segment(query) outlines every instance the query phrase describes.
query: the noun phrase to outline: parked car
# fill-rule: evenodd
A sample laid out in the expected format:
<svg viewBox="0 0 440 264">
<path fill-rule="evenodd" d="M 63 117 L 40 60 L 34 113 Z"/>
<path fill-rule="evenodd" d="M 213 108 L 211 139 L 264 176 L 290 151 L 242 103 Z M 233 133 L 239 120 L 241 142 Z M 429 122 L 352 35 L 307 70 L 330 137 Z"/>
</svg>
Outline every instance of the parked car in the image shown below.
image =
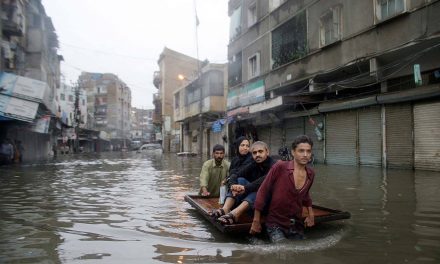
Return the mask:
<svg viewBox="0 0 440 264">
<path fill-rule="evenodd" d="M 140 152 L 157 153 L 162 153 L 162 148 L 161 144 L 157 143 L 149 143 L 141 146 L 138 151 Z"/>
</svg>

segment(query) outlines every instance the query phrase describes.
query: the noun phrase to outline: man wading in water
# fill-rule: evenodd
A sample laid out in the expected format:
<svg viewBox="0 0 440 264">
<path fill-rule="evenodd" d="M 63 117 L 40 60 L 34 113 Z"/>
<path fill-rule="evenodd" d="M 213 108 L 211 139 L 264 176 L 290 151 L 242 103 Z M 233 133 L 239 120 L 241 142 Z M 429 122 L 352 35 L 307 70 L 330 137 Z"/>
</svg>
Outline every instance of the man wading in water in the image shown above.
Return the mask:
<svg viewBox="0 0 440 264">
<path fill-rule="evenodd" d="M 250 231 L 251 234 L 256 234 L 261 232 L 261 213 L 267 209 L 267 213 L 265 223 L 270 240 L 274 243 L 282 241 L 288 238 L 303 238 L 304 226 L 310 227 L 314 225 L 314 215 L 312 207 L 312 201 L 310 197 L 309 192 L 314 180 L 314 171 L 310 168 L 306 166 L 311 159 L 313 142 L 309 137 L 303 135 L 296 138 L 292 144 L 292 151 L 293 161 L 279 161 L 272 167 L 258 191 L 254 206 L 255 208 L 253 222 Z M 304 205 L 308 211 L 308 215 L 302 224 L 302 209 Z"/>
</svg>

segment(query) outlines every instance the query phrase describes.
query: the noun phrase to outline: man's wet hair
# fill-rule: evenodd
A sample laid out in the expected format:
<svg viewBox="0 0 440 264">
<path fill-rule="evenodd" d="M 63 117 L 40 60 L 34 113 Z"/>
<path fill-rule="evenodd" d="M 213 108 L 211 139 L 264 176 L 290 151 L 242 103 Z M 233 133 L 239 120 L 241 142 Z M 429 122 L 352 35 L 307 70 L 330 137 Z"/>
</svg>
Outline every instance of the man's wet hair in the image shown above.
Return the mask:
<svg viewBox="0 0 440 264">
<path fill-rule="evenodd" d="M 250 149 L 252 150 L 255 146 L 262 146 L 268 151 L 269 151 L 269 147 L 268 146 L 265 142 L 261 141 L 257 141 L 252 144 Z"/>
<path fill-rule="evenodd" d="M 292 144 L 292 150 L 296 149 L 297 146 L 302 143 L 306 143 L 313 147 L 313 142 L 311 138 L 306 135 L 301 135 L 296 137 Z"/>
<path fill-rule="evenodd" d="M 220 151 L 226 152 L 225 151 L 225 150 L 224 146 L 220 145 L 221 144 L 216 144 L 213 148 L 213 152 Z"/>
</svg>

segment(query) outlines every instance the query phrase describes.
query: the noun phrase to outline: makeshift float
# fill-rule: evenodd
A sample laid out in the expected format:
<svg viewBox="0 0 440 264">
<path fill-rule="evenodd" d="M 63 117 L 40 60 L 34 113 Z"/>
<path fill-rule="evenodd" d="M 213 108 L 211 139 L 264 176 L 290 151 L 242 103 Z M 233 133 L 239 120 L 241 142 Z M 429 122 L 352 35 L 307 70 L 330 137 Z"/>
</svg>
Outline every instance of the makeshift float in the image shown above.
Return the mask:
<svg viewBox="0 0 440 264">
<path fill-rule="evenodd" d="M 252 222 L 252 218 L 246 215 L 243 216 L 238 219 L 237 223 L 229 225 L 223 225 L 217 221 L 217 220 L 210 216 L 210 212 L 221 207 L 219 203 L 218 204 L 219 198 L 217 197 L 208 197 L 196 195 L 185 195 L 184 199 L 202 215 L 206 219 L 212 224 L 219 230 L 224 233 L 248 233 L 250 229 Z M 351 216 L 349 212 L 340 211 L 315 205 L 313 205 L 313 209 L 315 217 L 315 224 L 332 221 L 345 219 L 349 219 Z M 307 215 L 307 211 L 304 207 L 303 214 L 303 221 Z"/>
</svg>

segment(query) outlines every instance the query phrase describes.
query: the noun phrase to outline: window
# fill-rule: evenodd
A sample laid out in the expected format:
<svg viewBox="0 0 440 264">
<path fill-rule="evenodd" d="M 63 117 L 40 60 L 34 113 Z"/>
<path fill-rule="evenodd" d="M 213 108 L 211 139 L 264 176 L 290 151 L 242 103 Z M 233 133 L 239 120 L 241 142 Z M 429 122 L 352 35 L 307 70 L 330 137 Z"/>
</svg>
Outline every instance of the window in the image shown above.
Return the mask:
<svg viewBox="0 0 440 264">
<path fill-rule="evenodd" d="M 68 98 L 69 102 L 73 102 L 74 100 L 73 95 L 69 95 Z"/>
<path fill-rule="evenodd" d="M 224 94 L 224 75 L 222 71 L 218 71 L 217 70 L 213 71 L 210 71 L 208 75 L 209 87 L 209 96 L 223 96 Z"/>
<path fill-rule="evenodd" d="M 306 15 L 304 10 L 303 12 L 299 14 L 282 25 L 276 29 L 272 33 L 272 68 L 276 68 L 295 60 L 301 58 L 307 54 L 307 28 Z"/>
<path fill-rule="evenodd" d="M 274 10 L 284 3 L 287 0 L 270 0 L 270 10 L 272 11 Z"/>
<path fill-rule="evenodd" d="M 251 4 L 248 9 L 248 27 L 250 27 L 256 23 L 257 21 L 257 11 L 256 2 L 255 2 Z"/>
<path fill-rule="evenodd" d="M 376 0 L 376 17 L 378 21 L 382 21 L 399 14 L 404 12 L 406 10 L 405 1 L 406 0 Z"/>
<path fill-rule="evenodd" d="M 229 60 L 228 73 L 228 83 L 229 87 L 231 87 L 241 83 L 242 81 L 242 53 L 240 52 L 231 57 Z"/>
<path fill-rule="evenodd" d="M 175 109 L 179 109 L 180 107 L 180 92 L 179 92 L 175 94 L 174 103 L 174 107 Z"/>
<path fill-rule="evenodd" d="M 248 78 L 250 79 L 260 75 L 260 56 L 259 52 L 248 58 Z"/>
<path fill-rule="evenodd" d="M 241 34 L 241 6 L 240 6 L 235 9 L 230 17 L 230 38 L 231 42 L 233 40 Z"/>
<path fill-rule="evenodd" d="M 61 93 L 60 96 L 61 101 L 65 101 L 65 94 Z"/>
<path fill-rule="evenodd" d="M 321 47 L 332 43 L 340 40 L 341 36 L 341 10 L 340 5 L 332 8 L 323 14 L 320 19 L 320 41 Z"/>
</svg>

